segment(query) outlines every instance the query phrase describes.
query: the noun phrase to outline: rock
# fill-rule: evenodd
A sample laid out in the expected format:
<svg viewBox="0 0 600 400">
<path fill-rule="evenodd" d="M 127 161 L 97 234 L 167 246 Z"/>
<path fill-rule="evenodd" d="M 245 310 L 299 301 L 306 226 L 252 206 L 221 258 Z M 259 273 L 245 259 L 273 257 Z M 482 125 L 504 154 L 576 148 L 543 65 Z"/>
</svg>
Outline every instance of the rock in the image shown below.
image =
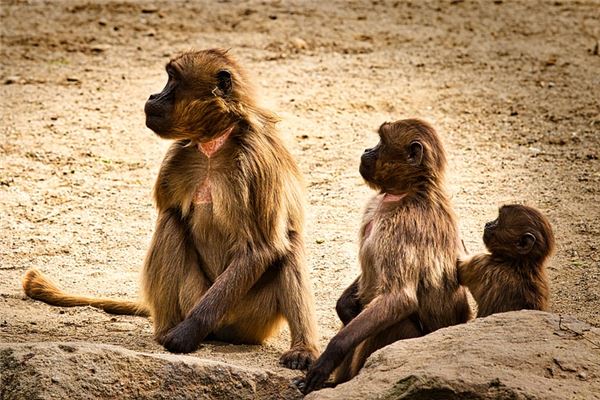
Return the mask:
<svg viewBox="0 0 600 400">
<path fill-rule="evenodd" d="M 145 5 L 141 10 L 142 13 L 147 14 L 151 14 L 155 13 L 159 11 L 158 7 L 154 5 Z"/>
<path fill-rule="evenodd" d="M 95 53 L 102 53 L 108 51 L 111 47 L 110 45 L 106 44 L 97 44 L 90 47 L 90 50 Z"/>
<path fill-rule="evenodd" d="M 0 399 L 92 399 L 97 398 L 140 399 L 298 399 L 302 397 L 295 387 L 290 384 L 290 379 L 265 370 L 244 368 L 189 356 L 165 354 L 153 354 L 136 352 L 116 346 L 80 343 L 0 343 Z"/>
<path fill-rule="evenodd" d="M 4 83 L 5 84 L 7 85 L 17 83 L 22 79 L 18 76 L 9 76 L 5 78 Z"/>
<path fill-rule="evenodd" d="M 298 50 L 304 50 L 308 48 L 308 43 L 304 40 L 300 38 L 296 37 L 295 37 L 290 40 L 290 44 L 293 45 L 291 46 Z"/>
<path fill-rule="evenodd" d="M 382 349 L 372 355 L 359 375 L 352 380 L 333 388 L 311 393 L 305 399 L 442 399 L 446 400 L 469 399 L 481 400 L 486 399 L 600 399 L 600 330 L 572 318 L 536 311 L 520 311 L 493 315 L 465 324 L 442 329 L 422 338 L 400 341 Z"/>
</svg>

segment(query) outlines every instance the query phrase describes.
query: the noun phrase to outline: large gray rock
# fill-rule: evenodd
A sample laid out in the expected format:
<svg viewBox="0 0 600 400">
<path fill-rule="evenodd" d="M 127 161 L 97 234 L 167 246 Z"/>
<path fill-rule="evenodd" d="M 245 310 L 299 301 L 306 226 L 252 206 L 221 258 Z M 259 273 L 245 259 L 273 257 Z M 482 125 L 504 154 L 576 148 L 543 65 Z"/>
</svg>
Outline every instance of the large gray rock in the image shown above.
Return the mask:
<svg viewBox="0 0 600 400">
<path fill-rule="evenodd" d="M 0 399 L 109 399 L 295 399 L 303 397 L 291 383 L 289 379 L 266 371 L 243 368 L 188 356 L 138 353 L 115 346 L 84 343 L 41 343 L 25 344 L 1 343 L 0 348 Z"/>
<path fill-rule="evenodd" d="M 572 318 L 534 311 L 522 311 L 494 315 L 473 321 L 469 323 L 440 330 L 422 338 L 397 342 L 373 354 L 359 375 L 349 382 L 332 389 L 326 389 L 310 394 L 306 399 L 421 399 L 425 400 L 482 399 L 600 399 L 600 330 Z"/>
</svg>

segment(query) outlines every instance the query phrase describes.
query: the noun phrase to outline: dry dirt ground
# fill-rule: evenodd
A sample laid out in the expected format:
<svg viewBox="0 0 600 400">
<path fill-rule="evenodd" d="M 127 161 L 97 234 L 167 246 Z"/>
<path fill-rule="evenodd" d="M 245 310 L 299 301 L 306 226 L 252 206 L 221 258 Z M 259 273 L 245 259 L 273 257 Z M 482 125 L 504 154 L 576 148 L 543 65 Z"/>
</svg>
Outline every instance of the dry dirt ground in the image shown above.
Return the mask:
<svg viewBox="0 0 600 400">
<path fill-rule="evenodd" d="M 307 223 L 308 260 L 316 295 L 321 342 L 325 344 L 339 326 L 333 310 L 336 298 L 358 273 L 356 235 L 361 208 L 371 193 L 362 182 L 357 169 L 361 150 L 375 142 L 375 130 L 382 121 L 421 116 L 434 124 L 445 139 L 450 163 L 448 182 L 467 248 L 480 251 L 483 222 L 494 218 L 500 204 L 517 201 L 541 208 L 553 222 L 559 246 L 549 268 L 552 290 L 552 309 L 600 326 L 600 60 L 600 1 L 405 1 L 387 2 L 269 1 L 221 2 L 93 2 L 77 1 L 1 1 L 0 95 L 0 342 L 79 340 L 115 344 L 136 350 L 163 352 L 151 339 L 151 322 L 143 318 L 111 316 L 90 308 L 62 309 L 25 299 L 19 281 L 26 268 L 38 267 L 72 292 L 134 298 L 138 290 L 138 275 L 156 217 L 150 191 L 167 144 L 145 128 L 143 106 L 148 95 L 161 89 L 166 79 L 163 66 L 175 53 L 192 48 L 228 47 L 254 76 L 265 103 L 283 117 L 280 127 L 306 178 L 308 188 Z M 289 346 L 287 330 L 261 347 L 205 344 L 196 356 L 277 370 L 277 356 Z"/>
</svg>

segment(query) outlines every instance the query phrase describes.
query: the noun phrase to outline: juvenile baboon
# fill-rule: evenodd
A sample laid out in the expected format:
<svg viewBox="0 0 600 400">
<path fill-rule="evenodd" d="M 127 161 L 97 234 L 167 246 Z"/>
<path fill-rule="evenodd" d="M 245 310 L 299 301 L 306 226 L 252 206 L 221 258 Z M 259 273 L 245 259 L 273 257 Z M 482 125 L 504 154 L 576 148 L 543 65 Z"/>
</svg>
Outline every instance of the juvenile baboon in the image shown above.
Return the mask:
<svg viewBox="0 0 600 400">
<path fill-rule="evenodd" d="M 303 233 L 304 220 L 302 179 L 297 166 L 278 135 L 275 115 L 257 105 L 248 77 L 238 63 L 221 49 L 182 53 L 167 64 L 168 81 L 161 93 L 151 95 L 145 106 L 146 125 L 161 137 L 175 140 L 163 161 L 154 190 L 154 196 L 159 212 L 157 224 L 142 272 L 144 305 L 132 304 L 130 312 L 148 309 L 153 321 L 155 339 L 170 351 L 187 353 L 195 350 L 206 337 L 227 342 L 258 344 L 274 333 L 284 319 L 288 322 L 291 333 L 291 349 L 281 357 L 282 364 L 291 368 L 305 369 L 318 354 L 313 300 L 305 264 Z M 37 272 L 28 272 L 23 285 L 28 296 L 57 305 L 69 305 L 64 294 L 52 290 Z"/>
<path fill-rule="evenodd" d="M 455 216 L 444 188 L 445 154 L 441 141 L 432 127 L 423 121 L 410 119 L 384 124 L 379 128 L 380 142 L 374 147 L 366 150 L 361 158 L 360 172 L 367 184 L 380 192 L 368 202 L 361 224 L 359 257 L 362 273 L 340 298 L 336 308 L 344 326 L 330 342 L 324 352 L 308 371 L 304 382 L 298 382 L 304 393 L 319 389 L 332 372 L 337 369 L 333 383 L 341 383 L 355 376 L 371 352 L 400 339 L 417 337 L 446 326 L 466 322 L 471 316 L 465 289 L 458 284 L 456 262 L 460 243 Z"/>
<path fill-rule="evenodd" d="M 464 260 L 459 261 L 458 266 L 460 283 L 468 287 L 478 305 L 477 317 L 483 317 L 495 313 L 525 309 L 548 310 L 549 287 L 545 264 L 548 258 L 554 251 L 555 241 L 551 226 L 547 219 L 536 209 L 521 205 L 505 205 L 500 208 L 498 218 L 485 224 L 483 240 L 489 252 L 476 255 Z"/>
</svg>

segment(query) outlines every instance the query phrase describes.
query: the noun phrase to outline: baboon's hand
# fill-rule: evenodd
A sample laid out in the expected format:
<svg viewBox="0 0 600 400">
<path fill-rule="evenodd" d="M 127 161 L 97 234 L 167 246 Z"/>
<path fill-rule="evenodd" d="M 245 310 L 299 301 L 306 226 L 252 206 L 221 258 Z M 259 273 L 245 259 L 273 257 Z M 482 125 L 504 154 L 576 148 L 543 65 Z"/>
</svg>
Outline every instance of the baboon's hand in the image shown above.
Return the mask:
<svg viewBox="0 0 600 400">
<path fill-rule="evenodd" d="M 332 362 L 326 358 L 321 357 L 308 371 L 304 380 L 302 381 L 298 381 L 297 386 L 305 395 L 313 391 L 321 389 L 335 368 Z"/>
<path fill-rule="evenodd" d="M 199 325 L 198 322 L 190 318 L 188 318 L 180 323 L 169 331 L 164 338 L 163 345 L 168 351 L 175 353 L 189 353 L 195 351 L 198 347 L 200 343 L 206 336 L 209 332 L 204 332 L 203 326 Z"/>
<path fill-rule="evenodd" d="M 306 384 L 305 377 L 301 376 L 297 377 L 292 379 L 292 384 L 296 386 L 300 391 L 304 393 L 304 389 Z"/>
</svg>

